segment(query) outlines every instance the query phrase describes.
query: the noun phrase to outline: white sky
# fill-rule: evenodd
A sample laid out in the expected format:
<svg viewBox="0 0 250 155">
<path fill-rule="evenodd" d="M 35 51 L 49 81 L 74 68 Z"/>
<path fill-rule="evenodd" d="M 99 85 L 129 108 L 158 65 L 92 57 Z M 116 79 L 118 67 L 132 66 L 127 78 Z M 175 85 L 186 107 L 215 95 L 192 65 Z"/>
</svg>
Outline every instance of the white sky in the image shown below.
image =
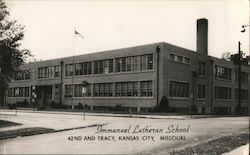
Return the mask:
<svg viewBox="0 0 250 155">
<path fill-rule="evenodd" d="M 143 0 L 132 1 L 126 0 L 115 1 L 101 0 L 90 1 L 84 0 L 7 0 L 11 18 L 16 20 L 23 25 L 25 25 L 25 36 L 22 47 L 30 50 L 37 60 L 43 59 L 43 60 L 73 55 L 103 51 L 111 49 L 116 49 L 164 41 L 187 49 L 196 50 L 196 20 L 199 18 L 207 18 L 209 23 L 209 43 L 208 47 L 209 55 L 217 57 L 221 57 L 223 52 L 237 53 L 238 49 L 238 41 L 242 41 L 242 50 L 249 54 L 249 27 L 247 27 L 245 33 L 241 33 L 241 25 L 245 24 L 249 24 L 249 0 L 205 0 L 201 1 L 195 0 L 157 0 L 159 1 Z M 86 38 L 83 39 L 74 37 L 74 27 Z"/>
</svg>

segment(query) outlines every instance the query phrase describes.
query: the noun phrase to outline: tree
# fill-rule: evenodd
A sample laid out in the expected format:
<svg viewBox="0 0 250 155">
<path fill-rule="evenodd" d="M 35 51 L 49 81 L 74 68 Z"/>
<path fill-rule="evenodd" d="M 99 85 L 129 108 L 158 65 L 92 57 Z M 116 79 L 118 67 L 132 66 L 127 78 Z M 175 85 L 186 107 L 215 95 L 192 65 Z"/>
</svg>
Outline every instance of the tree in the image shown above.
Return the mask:
<svg viewBox="0 0 250 155">
<path fill-rule="evenodd" d="M 13 20 L 12 21 L 8 18 L 9 16 L 9 12 L 6 3 L 2 0 L 0 0 L 0 104 L 3 104 L 3 101 L 5 93 L 8 88 L 8 84 L 11 80 L 12 79 L 15 72 L 21 64 L 23 64 L 27 58 L 31 55 L 29 50 L 25 49 L 20 49 L 20 45 L 21 45 L 20 41 L 23 39 L 24 35 L 23 31 L 25 27 L 17 23 L 17 21 Z"/>
</svg>

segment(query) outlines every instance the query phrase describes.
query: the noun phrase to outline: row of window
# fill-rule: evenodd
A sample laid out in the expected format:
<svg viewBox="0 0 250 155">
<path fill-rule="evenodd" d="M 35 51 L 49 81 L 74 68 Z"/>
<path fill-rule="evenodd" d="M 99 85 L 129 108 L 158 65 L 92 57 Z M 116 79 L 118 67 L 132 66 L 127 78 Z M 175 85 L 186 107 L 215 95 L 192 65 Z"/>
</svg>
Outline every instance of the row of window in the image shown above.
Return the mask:
<svg viewBox="0 0 250 155">
<path fill-rule="evenodd" d="M 214 77 L 220 79 L 232 80 L 231 79 L 231 74 L 232 70 L 228 68 L 216 65 L 214 67 Z"/>
<path fill-rule="evenodd" d="M 190 58 L 178 55 L 171 53 L 170 56 L 170 60 L 177 62 L 188 64 L 190 64 L 191 63 Z"/>
<path fill-rule="evenodd" d="M 61 75 L 61 68 L 58 64 L 57 66 L 53 66 L 38 68 L 38 79 L 49 78 L 60 77 Z"/>
<path fill-rule="evenodd" d="M 74 87 L 73 89 L 72 85 L 65 85 L 65 97 L 72 97 L 72 90 L 74 89 L 74 97 L 83 97 L 87 96 L 102 97 L 110 97 L 114 96 L 119 97 L 135 97 L 141 95 L 139 96 L 153 96 L 152 81 L 141 81 L 140 84 L 141 87 L 139 88 L 138 85 L 140 83 L 136 82 L 127 82 L 107 83 L 100 83 L 92 84 L 93 86 L 93 91 L 91 89 L 91 85 L 90 83 L 87 87 L 83 87 L 83 85 L 81 84 L 74 85 Z M 139 90 L 140 88 L 140 93 L 139 95 Z"/>
<path fill-rule="evenodd" d="M 32 77 L 31 76 L 30 70 L 19 70 L 15 72 L 13 79 L 16 80 L 28 80 Z"/>
<path fill-rule="evenodd" d="M 139 66 L 138 61 L 139 57 L 141 60 L 141 65 L 140 63 L 141 70 L 148 70 L 153 69 L 153 54 L 148 54 L 144 55 L 138 56 L 122 57 L 113 59 L 100 60 L 91 62 L 78 63 L 74 65 L 72 64 L 66 64 L 66 76 L 80 75 L 99 74 L 106 74 L 116 72 L 126 72 L 137 71 Z M 92 64 L 93 66 L 93 72 L 92 69 Z M 114 63 L 115 65 L 115 70 L 114 67 Z"/>
<path fill-rule="evenodd" d="M 189 98 L 189 83 L 182 82 L 170 81 L 169 94 L 170 97 Z M 231 99 L 231 88 L 225 87 L 215 86 L 215 91 L 214 95 L 215 99 Z M 198 84 L 197 93 L 197 98 L 203 99 L 206 98 L 206 85 L 200 84 Z M 241 89 L 241 93 L 240 93 L 242 101 L 243 100 L 248 100 L 248 90 L 244 89 Z M 235 89 L 235 99 L 238 99 L 238 89 Z"/>
<path fill-rule="evenodd" d="M 29 87 L 18 87 L 14 88 L 9 88 L 8 91 L 8 97 L 29 97 L 30 96 L 30 92 Z"/>
</svg>

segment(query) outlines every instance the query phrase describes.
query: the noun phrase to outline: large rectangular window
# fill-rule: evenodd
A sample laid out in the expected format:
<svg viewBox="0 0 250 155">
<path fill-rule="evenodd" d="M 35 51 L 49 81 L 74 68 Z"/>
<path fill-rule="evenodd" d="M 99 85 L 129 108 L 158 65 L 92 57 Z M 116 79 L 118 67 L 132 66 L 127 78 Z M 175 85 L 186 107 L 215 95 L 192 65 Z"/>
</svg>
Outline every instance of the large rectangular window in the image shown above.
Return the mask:
<svg viewBox="0 0 250 155">
<path fill-rule="evenodd" d="M 120 96 L 127 97 L 125 96 L 129 97 L 132 96 L 135 96 L 133 97 L 138 96 L 138 86 L 137 82 L 119 82 L 115 83 L 115 95 L 119 97 Z"/>
<path fill-rule="evenodd" d="M 248 73 L 244 72 L 241 72 L 241 83 L 249 84 L 248 83 Z M 235 80 L 238 81 L 238 72 L 236 69 L 235 74 Z"/>
<path fill-rule="evenodd" d="M 141 96 L 153 96 L 153 94 L 152 91 L 153 93 L 152 88 L 152 81 L 141 81 Z"/>
<path fill-rule="evenodd" d="M 29 80 L 31 76 L 31 72 L 28 70 L 19 70 L 15 72 L 14 76 L 14 80 Z"/>
<path fill-rule="evenodd" d="M 91 96 L 91 85 L 86 86 L 88 87 L 83 87 L 83 85 L 81 84 L 78 84 L 74 85 L 74 96 L 77 97 L 82 97 Z"/>
<path fill-rule="evenodd" d="M 73 76 L 74 67 L 73 64 L 66 64 L 66 76 Z"/>
<path fill-rule="evenodd" d="M 130 56 L 132 57 L 128 57 L 116 58 L 115 60 L 116 68 L 116 72 L 125 72 L 136 71 L 137 69 L 137 56 Z"/>
<path fill-rule="evenodd" d="M 191 60 L 190 62 L 190 58 L 183 56 L 178 55 L 171 53 L 170 52 L 169 60 L 177 62 L 186 64 L 190 64 Z"/>
<path fill-rule="evenodd" d="M 76 77 L 78 75 L 83 75 L 83 64 L 82 63 L 79 63 L 75 64 L 75 73 Z"/>
<path fill-rule="evenodd" d="M 200 84 L 198 84 L 198 98 L 202 99 L 206 98 L 206 85 Z"/>
<path fill-rule="evenodd" d="M 94 96 L 97 97 L 108 97 L 113 96 L 113 84 L 111 83 L 96 83 L 98 84 L 94 84 Z"/>
<path fill-rule="evenodd" d="M 240 94 L 241 101 L 242 100 L 248 100 L 248 90 L 246 89 L 241 89 Z M 238 88 L 236 88 L 235 91 L 235 99 L 238 99 Z"/>
<path fill-rule="evenodd" d="M 199 61 L 199 67 L 198 74 L 204 76 L 206 75 L 206 63 L 202 61 Z"/>
<path fill-rule="evenodd" d="M 60 77 L 61 75 L 61 66 L 57 65 L 56 67 L 55 65 L 55 74 L 54 72 L 55 77 Z"/>
<path fill-rule="evenodd" d="M 189 97 L 189 83 L 180 82 L 174 81 L 170 81 L 170 86 L 169 93 L 170 97 L 174 97 L 187 98 Z"/>
<path fill-rule="evenodd" d="M 141 55 L 141 70 L 148 70 L 153 69 L 153 54 L 149 54 L 145 55 Z"/>
<path fill-rule="evenodd" d="M 65 85 L 65 97 L 72 97 L 73 91 L 72 85 Z"/>
<path fill-rule="evenodd" d="M 215 86 L 215 99 L 231 99 L 231 88 L 225 87 Z"/>
<path fill-rule="evenodd" d="M 222 79 L 231 80 L 231 69 L 224 67 L 216 65 L 215 64 L 214 73 L 214 77 L 220 79 Z"/>
</svg>

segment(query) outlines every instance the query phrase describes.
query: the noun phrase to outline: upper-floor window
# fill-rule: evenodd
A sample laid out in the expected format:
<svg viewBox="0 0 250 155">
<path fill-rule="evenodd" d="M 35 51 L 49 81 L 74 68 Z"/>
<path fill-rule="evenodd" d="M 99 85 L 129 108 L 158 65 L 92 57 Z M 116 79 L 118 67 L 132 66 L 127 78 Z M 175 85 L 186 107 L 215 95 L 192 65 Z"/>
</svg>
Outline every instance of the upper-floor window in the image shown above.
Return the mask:
<svg viewBox="0 0 250 155">
<path fill-rule="evenodd" d="M 74 97 L 80 97 L 91 96 L 91 85 L 86 86 L 88 87 L 83 87 L 83 85 L 81 84 L 77 84 L 75 85 L 74 86 Z"/>
<path fill-rule="evenodd" d="M 190 58 L 183 56 L 178 55 L 171 53 L 169 58 L 171 61 L 180 62 L 181 63 L 190 64 Z"/>
<path fill-rule="evenodd" d="M 148 70 L 153 69 L 153 54 L 148 54 L 144 55 L 141 55 L 141 70 Z"/>
<path fill-rule="evenodd" d="M 216 65 L 215 64 L 214 71 L 214 76 L 215 78 L 224 79 L 231 80 L 231 69 L 224 67 Z"/>
<path fill-rule="evenodd" d="M 60 77 L 61 75 L 61 66 L 57 65 L 56 67 L 55 65 L 55 75 L 54 73 L 55 77 Z"/>
<path fill-rule="evenodd" d="M 73 76 L 73 72 L 74 68 L 73 64 L 66 64 L 66 76 Z"/>
<path fill-rule="evenodd" d="M 126 97 L 126 96 L 130 97 L 131 96 L 138 96 L 138 83 L 136 82 L 118 82 L 116 83 L 115 84 L 115 96 L 119 96 L 118 97 L 122 96 Z"/>
<path fill-rule="evenodd" d="M 133 56 L 129 57 L 125 57 L 117 58 L 115 60 L 115 67 L 116 65 L 115 70 L 117 72 L 121 72 L 136 71 L 137 69 L 137 56 Z"/>
<path fill-rule="evenodd" d="M 241 78 L 241 83 L 249 84 L 248 83 L 248 73 L 245 72 L 241 72 L 241 76 L 240 74 Z M 238 72 L 236 69 L 235 74 L 235 80 L 238 81 Z"/>
<path fill-rule="evenodd" d="M 199 61 L 199 67 L 198 74 L 204 76 L 206 75 L 206 63 L 202 61 Z"/>
<path fill-rule="evenodd" d="M 19 70 L 15 72 L 14 76 L 14 80 L 29 80 L 31 77 L 31 72 L 28 70 Z"/>
<path fill-rule="evenodd" d="M 111 83 L 96 83 L 98 84 L 94 84 L 94 88 L 93 93 L 94 91 L 94 96 L 99 97 L 104 97 L 113 96 L 113 84 Z"/>
</svg>

